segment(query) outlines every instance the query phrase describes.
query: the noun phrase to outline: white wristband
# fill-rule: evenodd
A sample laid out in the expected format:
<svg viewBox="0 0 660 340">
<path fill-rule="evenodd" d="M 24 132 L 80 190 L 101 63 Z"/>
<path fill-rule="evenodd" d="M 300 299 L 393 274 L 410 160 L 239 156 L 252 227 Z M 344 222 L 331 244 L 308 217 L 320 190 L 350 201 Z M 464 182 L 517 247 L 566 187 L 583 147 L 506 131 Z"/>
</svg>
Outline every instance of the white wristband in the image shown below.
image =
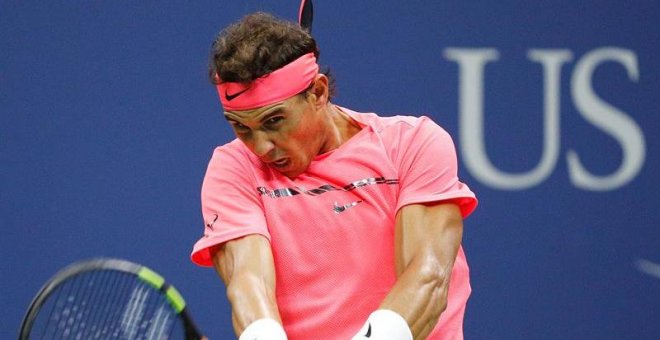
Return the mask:
<svg viewBox="0 0 660 340">
<path fill-rule="evenodd" d="M 371 340 L 411 340 L 413 339 L 411 331 L 407 323 L 403 317 L 394 311 L 385 309 L 379 309 L 372 313 L 368 318 L 365 324 L 357 334 L 351 340 L 355 340 L 367 339 Z"/>
<path fill-rule="evenodd" d="M 268 318 L 262 318 L 264 319 L 259 319 L 249 324 L 241 334 L 238 340 L 287 340 L 287 336 L 282 326 L 276 321 L 272 319 Z"/>
</svg>

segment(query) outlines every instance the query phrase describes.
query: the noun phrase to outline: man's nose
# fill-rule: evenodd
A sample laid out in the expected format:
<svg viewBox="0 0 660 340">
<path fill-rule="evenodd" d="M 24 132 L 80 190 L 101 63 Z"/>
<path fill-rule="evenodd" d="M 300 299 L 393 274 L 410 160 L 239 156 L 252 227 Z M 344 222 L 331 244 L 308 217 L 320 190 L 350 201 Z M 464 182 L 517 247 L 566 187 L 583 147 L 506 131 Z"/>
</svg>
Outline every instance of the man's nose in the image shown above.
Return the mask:
<svg viewBox="0 0 660 340">
<path fill-rule="evenodd" d="M 269 152 L 273 150 L 275 146 L 267 133 L 262 131 L 256 131 L 254 135 L 254 152 L 258 157 L 262 157 L 266 156 Z"/>
</svg>

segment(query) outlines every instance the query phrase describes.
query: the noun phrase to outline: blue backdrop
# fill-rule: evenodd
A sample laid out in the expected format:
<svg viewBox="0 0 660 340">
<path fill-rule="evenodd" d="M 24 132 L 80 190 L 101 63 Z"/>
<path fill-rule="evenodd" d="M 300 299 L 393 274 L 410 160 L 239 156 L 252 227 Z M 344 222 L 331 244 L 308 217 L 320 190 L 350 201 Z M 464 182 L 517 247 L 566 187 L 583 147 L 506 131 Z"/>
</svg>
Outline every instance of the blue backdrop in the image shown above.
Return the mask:
<svg viewBox="0 0 660 340">
<path fill-rule="evenodd" d="M 339 82 L 336 103 L 358 110 L 392 114 L 429 115 L 453 134 L 461 163 L 461 176 L 480 197 L 480 207 L 466 222 L 464 244 L 471 267 L 473 288 L 465 326 L 466 339 L 660 339 L 660 214 L 658 210 L 660 151 L 660 58 L 660 3 L 653 1 L 414 1 L 316 1 L 314 33 L 322 49 L 322 63 L 330 66 Z M 187 260 L 192 246 L 203 230 L 199 199 L 200 184 L 213 147 L 232 139 L 214 90 L 206 78 L 207 55 L 214 36 L 222 28 L 250 11 L 263 10 L 294 20 L 297 14 L 298 1 L 83 1 L 0 1 L 0 224 L 3 230 L 0 239 L 0 339 L 14 338 L 27 305 L 38 289 L 57 269 L 76 260 L 97 256 L 116 256 L 140 262 L 162 273 L 180 289 L 200 327 L 213 339 L 231 338 L 231 321 L 222 283 L 212 270 L 195 267 Z"/>
</svg>

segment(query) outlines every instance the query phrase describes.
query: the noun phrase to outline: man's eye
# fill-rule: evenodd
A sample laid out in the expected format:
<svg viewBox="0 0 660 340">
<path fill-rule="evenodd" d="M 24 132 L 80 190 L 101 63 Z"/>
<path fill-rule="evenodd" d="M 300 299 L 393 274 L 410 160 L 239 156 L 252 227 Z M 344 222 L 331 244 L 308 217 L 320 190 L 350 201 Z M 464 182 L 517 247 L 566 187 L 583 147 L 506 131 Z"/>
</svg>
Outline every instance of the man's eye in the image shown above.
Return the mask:
<svg viewBox="0 0 660 340">
<path fill-rule="evenodd" d="M 273 117 L 269 118 L 266 122 L 266 124 L 270 126 L 275 125 L 281 122 L 284 118 L 280 116 L 276 116 L 278 117 Z"/>
<path fill-rule="evenodd" d="M 250 129 L 248 127 L 240 123 L 233 123 L 234 129 L 239 132 L 246 132 Z"/>
</svg>

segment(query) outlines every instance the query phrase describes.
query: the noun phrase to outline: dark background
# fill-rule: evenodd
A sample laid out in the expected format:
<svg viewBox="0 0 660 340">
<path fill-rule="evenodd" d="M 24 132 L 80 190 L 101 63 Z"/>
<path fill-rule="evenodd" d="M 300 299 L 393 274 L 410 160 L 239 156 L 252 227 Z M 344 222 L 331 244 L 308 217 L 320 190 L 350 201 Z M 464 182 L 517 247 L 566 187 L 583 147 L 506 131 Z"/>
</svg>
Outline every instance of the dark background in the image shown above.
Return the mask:
<svg viewBox="0 0 660 340">
<path fill-rule="evenodd" d="M 330 65 L 339 83 L 336 103 L 357 110 L 391 114 L 429 115 L 453 134 L 462 160 L 460 127 L 459 66 L 445 55 L 449 48 L 496 50 L 500 58 L 487 64 L 484 90 L 485 138 L 488 157 L 500 171 L 525 174 L 537 165 L 543 152 L 543 69 L 526 56 L 533 49 L 569 51 L 572 59 L 562 65 L 560 87 L 560 152 L 552 171 L 540 182 L 520 190 L 501 189 L 485 183 L 462 161 L 461 177 L 480 197 L 480 208 L 466 221 L 464 243 L 472 274 L 473 294 L 468 306 L 465 330 L 466 339 L 660 339 L 660 216 L 657 197 L 660 136 L 659 96 L 660 4 L 654 1 L 396 1 L 316 1 L 314 33 L 322 49 L 321 64 Z M 0 339 L 14 339 L 27 306 L 41 285 L 61 267 L 82 258 L 109 256 L 125 258 L 150 266 L 171 281 L 185 296 L 194 318 L 211 339 L 229 339 L 233 333 L 223 286 L 213 270 L 196 267 L 189 260 L 190 249 L 203 230 L 199 199 L 200 184 L 213 147 L 233 139 L 214 89 L 207 81 L 206 70 L 209 47 L 217 31 L 251 11 L 264 10 L 295 21 L 298 1 L 8 1 L 0 0 L 0 292 Z M 597 191 L 577 188 L 569 178 L 566 154 L 574 150 L 590 173 L 603 177 L 616 172 L 624 156 L 618 140 L 584 119 L 576 107 L 570 86 L 576 65 L 588 53 L 613 46 L 635 54 L 639 78 L 630 77 L 621 62 L 600 63 L 591 80 L 597 96 L 619 110 L 640 127 L 645 146 L 642 170 L 617 188 Z"/>
</svg>

